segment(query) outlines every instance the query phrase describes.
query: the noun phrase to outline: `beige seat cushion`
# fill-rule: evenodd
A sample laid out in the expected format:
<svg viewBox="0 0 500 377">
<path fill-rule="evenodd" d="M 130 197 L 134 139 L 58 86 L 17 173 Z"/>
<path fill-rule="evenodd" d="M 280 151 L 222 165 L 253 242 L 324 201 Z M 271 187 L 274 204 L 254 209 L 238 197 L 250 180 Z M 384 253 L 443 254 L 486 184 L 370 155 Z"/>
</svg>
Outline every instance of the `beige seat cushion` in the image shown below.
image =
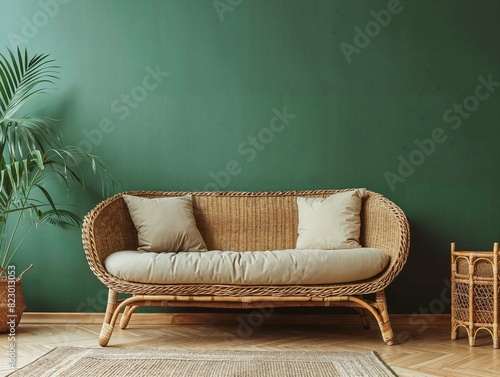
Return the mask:
<svg viewBox="0 0 500 377">
<path fill-rule="evenodd" d="M 367 189 L 355 189 L 344 192 L 337 193 L 325 198 L 306 198 L 298 197 L 297 200 L 299 225 L 298 226 L 298 236 L 296 246 L 297 249 L 336 249 L 361 248 L 359 242 L 361 221 L 360 220 L 360 214 L 362 203 L 362 199 Z"/>
<path fill-rule="evenodd" d="M 367 279 L 383 271 L 390 258 L 382 250 L 373 248 L 358 248 L 360 249 L 330 250 L 290 250 L 246 252 L 220 251 L 164 253 L 156 253 L 140 251 L 119 251 L 108 256 L 105 261 L 105 267 L 113 275 L 124 280 L 143 283 L 168 284 L 226 284 L 249 285 L 330 284 L 357 281 Z"/>
<path fill-rule="evenodd" d="M 138 232 L 138 238 L 139 250 L 158 252 L 186 250 L 187 251 L 200 251 L 207 250 L 206 245 L 197 227 L 192 208 L 192 197 L 188 195 L 182 197 L 162 198 L 146 198 L 128 195 L 122 195 L 127 205 L 133 222 Z"/>
</svg>

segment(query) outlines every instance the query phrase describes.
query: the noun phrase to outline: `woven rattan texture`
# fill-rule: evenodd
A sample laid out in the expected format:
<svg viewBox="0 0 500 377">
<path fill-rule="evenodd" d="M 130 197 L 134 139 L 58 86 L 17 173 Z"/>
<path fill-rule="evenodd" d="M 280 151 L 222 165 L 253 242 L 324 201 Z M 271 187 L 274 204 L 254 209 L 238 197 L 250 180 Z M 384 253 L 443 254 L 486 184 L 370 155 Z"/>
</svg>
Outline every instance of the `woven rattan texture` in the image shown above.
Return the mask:
<svg viewBox="0 0 500 377">
<path fill-rule="evenodd" d="M 381 291 L 397 276 L 406 261 L 409 247 L 409 231 L 407 219 L 400 208 L 379 194 L 368 191 L 363 203 L 361 218 L 361 242 L 363 246 L 381 248 L 391 257 L 389 266 L 381 275 L 376 278 L 361 282 L 323 286 L 247 286 L 225 285 L 159 285 L 128 282 L 111 276 L 104 268 L 103 261 L 111 253 L 121 250 L 133 250 L 137 248 L 137 233 L 121 193 L 99 204 L 85 217 L 83 229 L 83 244 L 90 267 L 95 274 L 108 288 L 124 293 L 174 295 L 260 296 L 275 296 L 279 297 L 292 296 L 325 297 L 343 294 L 363 294 Z M 294 249 L 297 237 L 298 219 L 296 201 L 298 197 L 325 197 L 344 190 L 315 190 L 311 191 L 261 192 L 254 193 L 246 192 L 163 192 L 131 191 L 126 194 L 151 198 L 180 196 L 188 194 L 193 195 L 193 206 L 197 225 L 209 249 L 242 251 L 288 249 Z"/>
<path fill-rule="evenodd" d="M 494 244 L 494 250 L 489 252 L 456 251 L 453 243 L 451 248 L 452 262 L 451 268 L 452 276 L 452 299 L 451 303 L 452 319 L 452 340 L 457 338 L 459 328 L 464 328 L 467 332 L 471 346 L 475 345 L 475 341 L 478 331 L 483 330 L 487 331 L 492 335 L 494 348 L 498 348 L 499 330 L 499 304 L 498 300 L 499 294 L 498 259 L 498 244 Z"/>
</svg>

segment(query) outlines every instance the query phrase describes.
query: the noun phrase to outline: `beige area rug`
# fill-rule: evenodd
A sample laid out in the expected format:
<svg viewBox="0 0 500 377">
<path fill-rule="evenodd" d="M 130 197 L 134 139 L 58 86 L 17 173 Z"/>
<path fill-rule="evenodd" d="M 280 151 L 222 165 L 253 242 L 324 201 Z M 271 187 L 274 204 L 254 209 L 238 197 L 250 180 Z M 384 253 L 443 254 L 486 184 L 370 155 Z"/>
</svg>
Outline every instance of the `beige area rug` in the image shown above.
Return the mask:
<svg viewBox="0 0 500 377">
<path fill-rule="evenodd" d="M 158 376 L 187 377 L 323 377 L 354 377 L 359 376 L 368 377 L 397 376 L 378 356 L 375 352 L 314 352 L 282 351 L 198 351 L 103 348 L 58 347 L 32 363 L 8 375 L 12 377 L 63 377 L 154 377 Z"/>
</svg>

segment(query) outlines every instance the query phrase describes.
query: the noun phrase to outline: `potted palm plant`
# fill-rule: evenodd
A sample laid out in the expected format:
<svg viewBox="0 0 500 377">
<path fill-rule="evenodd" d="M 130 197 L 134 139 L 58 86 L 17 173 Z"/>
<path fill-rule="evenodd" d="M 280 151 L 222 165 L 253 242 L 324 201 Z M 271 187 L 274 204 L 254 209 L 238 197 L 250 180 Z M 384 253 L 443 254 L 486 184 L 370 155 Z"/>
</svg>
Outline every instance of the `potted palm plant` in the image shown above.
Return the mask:
<svg viewBox="0 0 500 377">
<path fill-rule="evenodd" d="M 25 308 L 21 285 L 22 274 L 17 274 L 11 263 L 14 256 L 20 250 L 27 235 L 41 223 L 46 223 L 64 228 L 81 226 L 81 218 L 68 206 L 58 202 L 53 191 L 62 185 L 69 189 L 77 186 L 84 187 L 85 164 L 93 174 L 100 174 L 104 181 L 113 182 L 112 175 L 101 159 L 84 151 L 76 146 L 63 146 L 61 134 L 51 119 L 20 112 L 22 107 L 33 98 L 47 92 L 58 78 L 59 69 L 47 54 L 37 54 L 30 57 L 26 49 L 22 52 L 19 48 L 14 52 L 8 49 L 8 54 L 0 54 L 0 322 L 0 332 L 4 332 L 17 325 Z"/>
</svg>

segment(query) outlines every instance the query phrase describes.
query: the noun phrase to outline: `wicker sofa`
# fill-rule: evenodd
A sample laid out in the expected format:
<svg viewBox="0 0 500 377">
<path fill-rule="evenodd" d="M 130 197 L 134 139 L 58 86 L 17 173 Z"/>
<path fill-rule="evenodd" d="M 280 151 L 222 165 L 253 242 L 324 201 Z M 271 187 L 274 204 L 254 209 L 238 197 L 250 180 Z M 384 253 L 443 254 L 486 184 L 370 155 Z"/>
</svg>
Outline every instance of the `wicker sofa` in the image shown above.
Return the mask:
<svg viewBox="0 0 500 377">
<path fill-rule="evenodd" d="M 108 303 L 99 340 L 101 346 L 107 346 L 120 312 L 123 310 L 119 326 L 125 330 L 134 311 L 141 306 L 165 306 L 239 308 L 338 306 L 351 307 L 360 314 L 364 326 L 369 327 L 370 314 L 374 316 L 379 326 L 384 341 L 390 346 L 395 342 L 389 318 L 384 290 L 400 272 L 407 258 L 409 247 L 409 228 L 407 220 L 400 208 L 380 194 L 367 190 L 362 199 L 360 218 L 361 225 L 359 242 L 362 247 L 381 249 L 388 257 L 388 262 L 381 272 L 367 279 L 329 284 L 294 284 L 256 285 L 208 283 L 148 283 L 131 281 L 115 276 L 106 270 L 105 259 L 114 253 L 125 250 L 138 250 L 138 234 L 123 195 L 148 198 L 180 197 L 190 193 L 196 225 L 206 244 L 208 250 L 230 250 L 236 252 L 295 249 L 298 224 L 297 198 L 325 198 L 348 190 L 313 190 L 308 191 L 260 192 L 169 192 L 135 191 L 118 194 L 102 202 L 85 216 L 83 228 L 83 245 L 90 268 L 101 282 L 109 289 Z M 129 298 L 118 300 L 118 293 L 131 294 Z"/>
</svg>

